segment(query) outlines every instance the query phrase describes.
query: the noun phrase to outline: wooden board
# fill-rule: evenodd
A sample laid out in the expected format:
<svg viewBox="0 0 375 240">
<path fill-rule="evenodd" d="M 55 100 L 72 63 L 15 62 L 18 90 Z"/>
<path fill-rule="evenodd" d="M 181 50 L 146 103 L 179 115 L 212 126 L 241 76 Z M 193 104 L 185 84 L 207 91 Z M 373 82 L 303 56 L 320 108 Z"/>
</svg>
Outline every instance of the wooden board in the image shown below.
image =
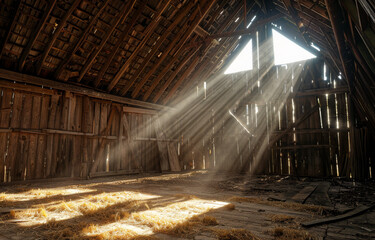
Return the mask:
<svg viewBox="0 0 375 240">
<path fill-rule="evenodd" d="M 353 210 L 341 215 L 331 217 L 320 219 L 315 220 L 302 223 L 300 224 L 304 227 L 310 227 L 325 224 L 331 223 L 343 220 L 359 215 L 368 211 L 375 207 L 375 205 L 371 205 L 373 206 L 360 206 Z"/>
</svg>

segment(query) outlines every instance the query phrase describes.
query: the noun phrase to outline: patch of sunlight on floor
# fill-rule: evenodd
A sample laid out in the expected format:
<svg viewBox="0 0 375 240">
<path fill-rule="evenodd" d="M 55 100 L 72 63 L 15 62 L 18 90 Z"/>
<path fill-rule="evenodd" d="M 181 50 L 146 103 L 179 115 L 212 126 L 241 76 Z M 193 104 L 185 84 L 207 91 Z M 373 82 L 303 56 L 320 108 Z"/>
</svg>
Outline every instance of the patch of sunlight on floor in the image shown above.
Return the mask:
<svg viewBox="0 0 375 240">
<path fill-rule="evenodd" d="M 31 208 L 15 212 L 13 218 L 20 220 L 19 226 L 32 226 L 45 223 L 52 221 L 56 222 L 73 218 L 85 215 L 95 214 L 103 217 L 104 218 L 108 217 L 109 211 L 105 211 L 105 209 L 115 205 L 119 207 L 123 206 L 128 208 L 137 209 L 141 206 L 143 200 L 144 201 L 157 198 L 161 196 L 139 193 L 140 192 L 124 191 L 121 192 L 105 193 L 94 195 L 83 196 L 76 200 L 65 201 L 64 199 L 48 203 L 49 204 L 40 204 L 32 205 Z"/>
<path fill-rule="evenodd" d="M 20 193 L 5 193 L 7 192 L 0 193 L 0 200 L 2 204 L 7 202 L 10 204 L 13 202 L 19 202 L 45 198 L 49 197 L 60 196 L 65 196 L 75 194 L 87 193 L 96 191 L 96 190 L 84 188 L 80 188 L 58 189 L 54 188 L 40 189 L 25 189 L 21 188 L 17 189 L 16 187 L 15 191 Z"/>
<path fill-rule="evenodd" d="M 212 210 L 226 206 L 229 203 L 195 198 L 180 202 L 170 204 L 167 206 L 148 209 L 130 214 L 128 218 L 120 220 L 117 222 L 102 225 L 84 229 L 83 233 L 87 236 L 104 236 L 107 238 L 123 237 L 148 236 L 155 233 L 180 234 L 181 233 L 190 231 L 193 224 L 191 220 Z M 125 228 L 125 232 L 121 230 Z M 199 224 L 203 224 L 200 221 Z"/>
</svg>

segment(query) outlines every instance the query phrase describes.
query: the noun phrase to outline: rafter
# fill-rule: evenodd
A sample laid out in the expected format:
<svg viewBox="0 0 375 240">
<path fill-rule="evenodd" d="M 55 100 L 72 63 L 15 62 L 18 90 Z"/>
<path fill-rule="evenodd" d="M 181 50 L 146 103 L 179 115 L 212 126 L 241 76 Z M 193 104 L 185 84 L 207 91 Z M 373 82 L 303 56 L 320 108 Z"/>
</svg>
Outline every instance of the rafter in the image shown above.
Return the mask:
<svg viewBox="0 0 375 240">
<path fill-rule="evenodd" d="M 163 104 L 166 104 L 174 94 L 183 82 L 192 72 L 200 61 L 207 53 L 212 41 L 212 39 L 208 40 L 210 41 L 204 43 L 203 47 L 199 52 L 199 53 L 188 68 L 185 71 L 179 79 L 171 89 L 167 95 L 163 100 Z M 222 33 L 225 29 L 227 29 L 237 15 L 240 11 L 242 7 L 240 3 L 235 10 L 233 15 L 225 20 L 225 21 L 217 31 L 218 33 Z M 240 21 L 234 25 L 233 29 L 236 29 L 241 23 L 241 21 Z M 219 49 L 226 41 L 227 40 L 223 40 L 217 47 Z M 202 64 L 199 69 L 195 71 L 195 73 L 200 72 L 201 68 L 202 70 L 204 64 Z M 254 6 L 255 2 L 249 9 L 248 11 L 250 12 Z M 188 82 L 189 86 L 193 82 Z"/>
<path fill-rule="evenodd" d="M 250 26 L 249 28 L 232 32 L 229 32 L 214 34 L 208 37 L 210 38 L 214 38 L 214 39 L 218 38 L 233 37 L 245 35 L 249 35 L 253 34 L 255 30 L 259 27 L 264 25 L 265 24 L 278 19 L 284 16 L 284 15 L 279 13 L 266 18 L 259 21 L 257 21 Z"/>
<path fill-rule="evenodd" d="M 171 75 L 168 78 L 164 84 L 159 90 L 155 96 L 152 101 L 155 103 L 158 101 L 164 92 L 166 90 L 173 80 L 181 70 L 199 50 L 199 46 L 195 51 L 178 64 L 178 65 Z"/>
<path fill-rule="evenodd" d="M 305 42 L 306 47 L 310 47 L 310 43 L 311 41 L 307 35 L 305 29 L 305 27 L 299 15 L 297 10 L 294 7 L 292 3 L 292 0 L 282 0 L 294 22 L 297 27 L 302 38 Z"/>
<path fill-rule="evenodd" d="M 168 93 L 166 97 L 162 100 L 163 104 L 166 104 L 174 94 L 178 88 L 186 78 L 187 77 L 188 77 L 195 68 L 198 63 L 200 59 L 199 52 L 196 55 L 196 56 L 192 63 L 190 63 L 189 67 L 186 69 L 182 75 L 175 84 L 172 88 Z"/>
<path fill-rule="evenodd" d="M 339 29 L 340 21 L 338 15 L 338 8 L 337 3 L 333 3 L 329 0 L 325 0 L 326 5 L 329 16 L 331 20 L 331 23 L 336 41 L 336 43 L 338 50 L 341 63 L 344 73 L 346 80 L 348 83 L 350 92 L 352 87 L 351 87 L 353 79 L 353 72 L 350 70 L 353 69 L 349 66 L 349 62 L 348 57 L 344 52 L 345 46 L 344 32 L 343 31 Z"/>
<path fill-rule="evenodd" d="M 121 91 L 120 94 L 123 95 L 126 93 L 137 79 L 147 65 L 151 59 L 157 52 L 163 42 L 172 31 L 180 22 L 187 14 L 193 6 L 194 5 L 192 1 L 190 1 L 189 4 L 183 6 L 183 7 L 174 21 L 169 26 L 166 30 L 158 40 L 157 44 L 155 46 L 154 45 L 152 50 L 142 62 L 141 66 L 137 69 L 137 71 L 132 78 L 132 82 L 131 80 Z"/>
<path fill-rule="evenodd" d="M 80 72 L 80 74 L 77 80 L 79 83 L 91 67 L 95 60 L 98 55 L 99 54 L 117 26 L 121 21 L 123 19 L 125 20 L 128 16 L 133 8 L 136 2 L 137 1 L 129 1 L 120 11 L 116 16 L 116 20 L 115 21 L 111 26 L 111 27 L 107 32 L 102 40 L 100 44 L 90 56 L 89 58 Z"/>
<path fill-rule="evenodd" d="M 9 39 L 10 37 L 15 24 L 16 24 L 16 20 L 21 10 L 20 6 L 22 1 L 23 0 L 18 0 L 18 2 L 16 8 L 17 9 L 15 14 L 14 14 L 10 24 L 7 30 L 7 34 L 5 38 L 3 38 L 0 42 L 0 59 L 4 51 L 6 43 Z"/>
<path fill-rule="evenodd" d="M 169 62 L 158 75 L 157 78 L 152 81 L 152 84 L 147 91 L 143 97 L 142 96 L 143 101 L 146 101 L 151 94 L 155 88 L 164 77 L 165 75 L 170 69 L 174 64 L 179 59 L 182 54 L 183 56 L 184 51 L 179 51 Z M 193 54 L 194 56 L 195 52 L 192 54 L 188 55 L 188 60 Z"/>
<path fill-rule="evenodd" d="M 109 0 L 106 0 L 100 8 L 98 12 L 90 21 L 88 25 L 85 29 L 83 33 L 78 41 L 74 46 L 73 50 L 68 54 L 60 64 L 57 69 L 55 73 L 55 77 L 56 79 L 60 79 L 60 77 L 63 71 L 67 65 L 71 60 L 78 50 L 84 41 L 85 41 L 89 34 L 91 30 L 97 19 L 98 19 L 105 9 L 109 2 Z"/>
<path fill-rule="evenodd" d="M 131 55 L 125 62 L 120 69 L 116 74 L 107 87 L 107 91 L 110 92 L 118 82 L 122 76 L 126 71 L 135 57 L 137 56 L 139 52 L 143 47 L 149 39 L 153 33 L 153 31 L 161 20 L 161 15 L 165 10 L 168 6 L 171 1 L 172 0 L 168 0 L 161 8 L 156 15 L 154 19 L 148 26 L 144 32 L 145 35 L 143 39 L 138 45 L 137 47 Z"/>
<path fill-rule="evenodd" d="M 54 7 L 56 3 L 56 0 L 52 0 L 54 1 L 50 1 L 43 13 L 43 14 L 42 18 L 38 21 L 38 23 L 31 36 L 31 37 L 28 42 L 26 47 L 23 50 L 20 58 L 19 61 L 18 67 L 19 71 L 22 71 L 26 62 L 26 60 L 29 54 L 32 47 L 38 38 L 42 30 Z"/>
<path fill-rule="evenodd" d="M 144 7 L 146 6 L 146 2 L 142 2 L 138 9 L 137 10 L 131 21 L 124 31 L 121 34 L 116 43 L 116 44 L 112 50 L 110 55 L 106 61 L 105 65 L 101 68 L 99 73 L 94 83 L 94 87 L 98 87 L 98 86 L 107 70 L 112 62 L 112 61 L 121 45 L 125 39 L 126 38 L 136 22 L 138 17 L 139 17 L 142 12 Z"/>
<path fill-rule="evenodd" d="M 236 23 L 234 20 L 237 15 L 240 11 L 242 7 L 243 6 L 239 5 L 234 14 L 227 18 L 227 19 L 218 30 L 218 34 L 222 33 L 222 32 L 228 28 L 230 28 L 230 32 L 232 32 L 238 28 L 241 24 L 242 20 Z M 195 71 L 190 79 L 196 79 L 196 77 L 200 75 L 206 68 L 209 63 L 209 61 L 205 61 L 204 63 L 200 65 L 198 69 Z M 221 49 L 231 38 L 227 38 L 223 40 L 222 40 L 219 45 L 215 47 L 216 48 L 211 52 L 216 53 L 215 49 Z M 208 53 L 210 48 L 210 43 L 206 43 L 206 48 L 204 48 L 201 58 L 203 60 Z M 184 87 L 184 91 L 186 92 L 193 83 L 193 81 L 189 81 Z M 255 4 L 255 3 L 248 9 L 248 13 L 250 13 L 253 8 Z M 232 42 L 238 42 L 237 38 L 236 40 Z M 233 26 L 230 25 L 234 22 Z"/>
<path fill-rule="evenodd" d="M 158 63 L 154 64 L 152 68 L 140 82 L 136 85 L 135 89 L 132 93 L 132 97 L 135 98 L 137 97 L 144 84 L 148 81 L 149 77 L 154 73 L 168 55 L 170 51 L 171 51 L 175 44 L 180 39 L 174 38 L 173 42 L 172 42 L 164 53 L 160 58 L 158 61 Z M 216 0 L 209 0 L 207 4 L 203 7 L 200 8 L 201 12 L 200 16 L 195 18 L 195 19 L 191 25 L 182 38 L 182 41 L 178 42 L 179 46 L 183 46 L 184 44 L 189 38 L 193 32 L 195 28 L 201 21 L 209 11 L 213 5 L 215 1 Z"/>
<path fill-rule="evenodd" d="M 41 71 L 43 65 L 49 53 L 49 52 L 53 46 L 61 31 L 65 25 L 67 21 L 73 12 L 78 6 L 81 1 L 82 0 L 75 0 L 69 9 L 59 23 L 58 26 L 53 34 L 51 39 L 48 43 L 43 52 L 41 56 L 41 59 L 37 62 L 36 69 L 36 74 L 39 75 Z"/>
</svg>

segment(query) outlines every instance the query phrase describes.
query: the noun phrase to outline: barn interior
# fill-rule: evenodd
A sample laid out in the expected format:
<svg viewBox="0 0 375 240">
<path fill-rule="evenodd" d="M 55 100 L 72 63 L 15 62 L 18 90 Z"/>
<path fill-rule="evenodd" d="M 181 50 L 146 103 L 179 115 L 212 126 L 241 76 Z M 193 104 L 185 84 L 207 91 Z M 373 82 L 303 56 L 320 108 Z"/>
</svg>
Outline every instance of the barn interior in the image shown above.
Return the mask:
<svg viewBox="0 0 375 240">
<path fill-rule="evenodd" d="M 375 151 L 373 147 L 375 132 L 375 3 L 368 0 L 109 0 L 0 0 L 0 240 L 21 239 L 274 239 L 375 239 L 375 183 Z"/>
</svg>

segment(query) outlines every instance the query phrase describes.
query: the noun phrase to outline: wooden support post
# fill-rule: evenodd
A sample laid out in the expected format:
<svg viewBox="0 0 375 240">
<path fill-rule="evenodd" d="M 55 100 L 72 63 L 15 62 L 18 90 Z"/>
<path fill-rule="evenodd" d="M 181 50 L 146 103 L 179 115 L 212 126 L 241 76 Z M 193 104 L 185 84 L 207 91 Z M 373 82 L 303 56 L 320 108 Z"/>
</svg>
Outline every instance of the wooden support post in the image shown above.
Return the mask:
<svg viewBox="0 0 375 240">
<path fill-rule="evenodd" d="M 123 124 L 124 113 L 121 107 L 118 109 L 119 115 L 119 129 L 118 136 L 117 153 L 117 159 L 115 159 L 116 163 L 116 171 L 119 171 L 121 168 L 121 163 L 124 156 L 123 155 L 123 133 L 124 129 Z"/>
<path fill-rule="evenodd" d="M 98 167 L 103 161 L 104 157 L 102 156 L 106 146 L 108 142 L 107 139 L 103 138 L 97 150 L 96 156 L 96 160 L 95 161 L 91 167 L 90 174 L 92 174 L 96 172 Z M 115 108 L 112 107 L 112 108 L 107 121 L 107 126 L 101 131 L 101 135 L 108 135 L 109 131 L 110 130 L 113 123 L 113 120 L 115 112 Z M 105 113 L 106 112 L 102 113 L 102 118 L 104 113 L 105 114 L 107 113 Z"/>
</svg>

